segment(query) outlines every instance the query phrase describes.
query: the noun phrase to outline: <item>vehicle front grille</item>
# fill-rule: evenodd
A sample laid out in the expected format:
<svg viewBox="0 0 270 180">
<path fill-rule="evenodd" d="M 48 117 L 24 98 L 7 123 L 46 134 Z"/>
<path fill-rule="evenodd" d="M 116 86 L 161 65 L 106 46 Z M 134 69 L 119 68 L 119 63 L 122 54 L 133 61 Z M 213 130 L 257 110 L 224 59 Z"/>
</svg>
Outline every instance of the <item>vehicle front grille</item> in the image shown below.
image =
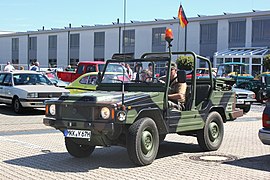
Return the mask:
<svg viewBox="0 0 270 180">
<path fill-rule="evenodd" d="M 238 94 L 236 95 L 237 99 L 246 99 L 248 96 L 248 94 Z"/>
<path fill-rule="evenodd" d="M 88 106 L 83 106 L 80 104 L 72 103 L 74 104 L 64 104 L 60 105 L 60 114 L 59 114 L 62 119 L 74 120 L 91 121 L 94 113 L 93 110 L 93 108 L 91 108 Z"/>
<path fill-rule="evenodd" d="M 38 93 L 38 97 L 41 98 L 58 98 L 62 95 L 61 91 L 60 93 Z"/>
</svg>

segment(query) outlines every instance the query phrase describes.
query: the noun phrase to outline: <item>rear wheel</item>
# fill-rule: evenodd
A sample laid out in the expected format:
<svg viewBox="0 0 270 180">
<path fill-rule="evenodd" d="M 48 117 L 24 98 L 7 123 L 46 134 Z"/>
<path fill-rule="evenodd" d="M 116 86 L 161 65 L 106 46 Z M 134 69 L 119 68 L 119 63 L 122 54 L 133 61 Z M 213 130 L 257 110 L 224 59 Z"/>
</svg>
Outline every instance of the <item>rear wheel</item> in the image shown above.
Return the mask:
<svg viewBox="0 0 270 180">
<path fill-rule="evenodd" d="M 197 140 L 201 148 L 206 151 L 210 151 L 217 150 L 220 146 L 223 140 L 224 130 L 222 118 L 219 113 L 215 112 L 211 112 L 208 116 L 203 129 L 198 131 L 197 136 Z"/>
<path fill-rule="evenodd" d="M 15 113 L 22 113 L 23 109 L 23 108 L 18 97 L 15 97 L 13 100 L 12 106 Z"/>
<path fill-rule="evenodd" d="M 69 153 L 70 154 L 75 157 L 80 158 L 89 157 L 93 152 L 95 148 L 95 146 L 86 145 L 82 144 L 78 144 L 74 142 L 71 138 L 67 138 L 66 136 L 65 141 L 66 148 Z"/>
<path fill-rule="evenodd" d="M 127 148 L 130 159 L 136 164 L 141 165 L 147 165 L 152 163 L 156 157 L 158 151 L 159 143 L 159 136 L 157 128 L 155 123 L 152 119 L 148 118 L 142 118 L 137 121 L 130 126 L 128 130 L 127 143 Z"/>
</svg>

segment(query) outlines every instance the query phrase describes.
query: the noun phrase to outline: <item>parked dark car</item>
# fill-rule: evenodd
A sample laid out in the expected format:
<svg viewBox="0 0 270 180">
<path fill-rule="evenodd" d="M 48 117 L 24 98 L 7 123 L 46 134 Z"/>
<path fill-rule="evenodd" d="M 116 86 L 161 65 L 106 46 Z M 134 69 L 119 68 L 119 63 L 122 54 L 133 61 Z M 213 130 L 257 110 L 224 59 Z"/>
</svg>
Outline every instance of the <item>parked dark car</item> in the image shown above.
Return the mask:
<svg viewBox="0 0 270 180">
<path fill-rule="evenodd" d="M 262 115 L 262 126 L 264 126 L 260 129 L 258 134 L 259 138 L 263 144 L 268 145 L 270 145 L 270 101 L 269 99 L 266 103 L 266 105 Z"/>
</svg>

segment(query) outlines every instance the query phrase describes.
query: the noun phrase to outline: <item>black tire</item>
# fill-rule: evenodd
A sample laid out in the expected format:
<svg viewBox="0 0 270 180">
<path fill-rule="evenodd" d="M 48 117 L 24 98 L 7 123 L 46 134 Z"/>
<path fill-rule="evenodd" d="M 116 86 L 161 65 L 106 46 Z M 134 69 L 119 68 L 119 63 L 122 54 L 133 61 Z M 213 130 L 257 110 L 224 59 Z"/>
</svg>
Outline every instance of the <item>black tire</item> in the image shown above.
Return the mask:
<svg viewBox="0 0 270 180">
<path fill-rule="evenodd" d="M 22 113 L 24 108 L 22 106 L 18 97 L 15 97 L 12 102 L 12 105 L 14 112 L 19 114 Z"/>
<path fill-rule="evenodd" d="M 80 158 L 89 157 L 93 152 L 95 148 L 95 146 L 86 145 L 80 144 L 75 143 L 72 139 L 73 138 L 67 138 L 66 136 L 65 141 L 66 148 L 70 155 L 75 156 L 73 157 Z"/>
<path fill-rule="evenodd" d="M 243 108 L 244 113 L 248 113 L 250 110 L 251 106 L 250 105 Z"/>
<path fill-rule="evenodd" d="M 197 135 L 197 139 L 198 143 L 203 150 L 208 151 L 213 151 L 218 149 L 223 141 L 224 129 L 222 118 L 219 113 L 218 113 L 214 111 L 209 114 L 205 123 L 205 125 L 203 129 L 198 131 Z"/>
<path fill-rule="evenodd" d="M 159 136 L 157 127 L 155 123 L 152 119 L 148 118 L 142 118 L 135 122 L 130 126 L 128 130 L 127 141 L 127 149 L 129 157 L 135 164 L 140 165 L 146 165 L 151 164 L 154 160 L 156 158 L 159 146 Z"/>
</svg>

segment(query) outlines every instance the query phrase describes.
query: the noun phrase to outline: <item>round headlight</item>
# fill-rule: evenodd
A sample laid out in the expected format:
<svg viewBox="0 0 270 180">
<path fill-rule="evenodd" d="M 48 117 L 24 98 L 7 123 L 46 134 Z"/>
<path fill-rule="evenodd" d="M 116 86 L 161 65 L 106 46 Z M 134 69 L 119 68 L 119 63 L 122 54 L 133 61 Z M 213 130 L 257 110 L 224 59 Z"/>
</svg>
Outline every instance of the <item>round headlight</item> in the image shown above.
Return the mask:
<svg viewBox="0 0 270 180">
<path fill-rule="evenodd" d="M 101 110 L 101 117 L 104 119 L 108 119 L 110 116 L 110 112 L 109 108 L 105 107 L 104 106 Z"/>
<path fill-rule="evenodd" d="M 56 110 L 54 109 L 56 109 L 54 104 L 52 105 L 50 105 L 49 109 L 49 113 L 54 116 L 56 114 Z"/>
<path fill-rule="evenodd" d="M 121 111 L 117 113 L 117 119 L 120 121 L 124 121 L 126 118 L 126 113 L 123 111 Z"/>
</svg>

